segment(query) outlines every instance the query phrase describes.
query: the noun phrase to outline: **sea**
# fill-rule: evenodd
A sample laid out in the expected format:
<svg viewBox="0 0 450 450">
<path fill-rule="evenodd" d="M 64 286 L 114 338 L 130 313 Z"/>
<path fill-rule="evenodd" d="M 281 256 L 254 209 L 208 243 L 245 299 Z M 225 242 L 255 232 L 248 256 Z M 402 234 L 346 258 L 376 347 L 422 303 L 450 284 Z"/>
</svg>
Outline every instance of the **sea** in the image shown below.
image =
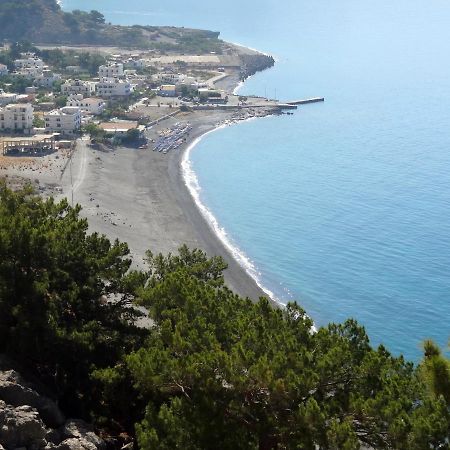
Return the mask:
<svg viewBox="0 0 450 450">
<path fill-rule="evenodd" d="M 450 334 L 450 58 L 450 3 L 446 0 L 314 0 L 220 0 L 173 0 L 169 3 L 145 0 L 63 0 L 64 9 L 98 9 L 112 23 L 186 26 L 220 31 L 223 39 L 255 48 L 275 56 L 276 67 L 251 77 L 239 89 L 240 95 L 255 94 L 286 101 L 316 96 L 325 97 L 325 102 L 301 106 L 293 115 L 274 116 L 225 127 L 204 137 L 190 150 L 185 175 L 219 235 L 262 286 L 281 303 L 297 301 L 319 326 L 353 317 L 366 328 L 373 345 L 383 344 L 395 355 L 402 354 L 417 363 L 421 357 L 423 340 L 430 338 L 446 348 Z"/>
</svg>

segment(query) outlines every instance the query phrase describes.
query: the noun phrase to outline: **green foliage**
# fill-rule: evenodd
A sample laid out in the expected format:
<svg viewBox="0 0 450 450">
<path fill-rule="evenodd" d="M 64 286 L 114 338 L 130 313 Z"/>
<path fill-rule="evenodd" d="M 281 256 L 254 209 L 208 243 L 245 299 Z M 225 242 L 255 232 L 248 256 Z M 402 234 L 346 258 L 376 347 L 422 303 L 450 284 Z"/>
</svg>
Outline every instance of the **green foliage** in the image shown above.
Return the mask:
<svg viewBox="0 0 450 450">
<path fill-rule="evenodd" d="M 228 266 L 221 257 L 214 257 L 209 260 L 203 251 L 197 249 L 190 251 L 186 245 L 182 245 L 179 249 L 178 255 L 174 255 L 170 253 L 166 256 L 159 254 L 155 256 L 150 250 L 146 252 L 146 261 L 150 268 L 151 277 L 149 283 L 153 285 L 158 282 L 165 279 L 168 275 L 179 270 L 187 271 L 188 274 L 208 283 L 218 286 L 223 285 L 223 272 Z"/>
<path fill-rule="evenodd" d="M 88 123 L 90 124 L 86 124 L 83 128 L 83 132 L 89 134 L 92 140 L 102 141 L 105 138 L 106 132 L 97 125 L 93 123 Z"/>
<path fill-rule="evenodd" d="M 16 42 L 12 44 L 8 50 L 4 50 L 0 52 L 0 63 L 7 65 L 10 70 L 14 70 L 14 60 L 20 57 L 21 52 L 33 52 L 39 55 L 39 49 L 33 46 L 30 42 L 24 41 L 19 41 L 21 42 Z"/>
<path fill-rule="evenodd" d="M 97 74 L 99 66 L 105 64 L 107 60 L 105 57 L 98 53 L 84 52 L 80 52 L 69 50 L 52 49 L 50 50 L 41 50 L 41 56 L 46 63 L 57 70 L 64 71 L 67 66 L 78 66 L 83 70 L 87 72 L 93 77 Z"/>
<path fill-rule="evenodd" d="M 161 49 L 194 54 L 213 51 L 222 52 L 222 43 L 218 38 L 219 33 L 201 30 L 194 30 L 183 28 L 139 26 L 116 26 L 105 23 L 104 17 L 100 12 L 93 10 L 89 12 L 78 10 L 67 12 L 62 11 L 56 0 L 5 0 L 0 3 L 0 39 L 14 41 L 26 39 L 30 41 L 42 43 L 61 44 L 113 45 L 124 47 Z"/>
<path fill-rule="evenodd" d="M 56 107 L 60 108 L 66 106 L 67 100 L 68 97 L 65 95 L 60 95 L 55 98 L 55 103 Z"/>
<path fill-rule="evenodd" d="M 140 135 L 140 133 L 138 129 L 131 129 L 127 131 L 127 134 L 125 140 L 126 142 L 130 142 L 131 143 L 135 142 L 139 139 Z"/>
<path fill-rule="evenodd" d="M 42 21 L 43 17 L 43 4 L 37 0 L 27 0 L 11 1 L 7 0 L 0 3 L 0 37 L 3 39 L 8 38 L 14 40 L 20 40 L 29 33 L 29 28 L 33 26 L 37 21 Z"/>
<path fill-rule="evenodd" d="M 87 27 L 93 27 L 98 25 L 105 24 L 105 19 L 103 15 L 99 12 L 95 10 L 91 10 L 90 12 L 87 12 L 79 10 L 75 10 L 70 13 L 66 13 L 66 17 L 71 14 L 72 18 L 77 22 L 78 26 L 83 25 Z"/>
<path fill-rule="evenodd" d="M 8 92 L 24 94 L 26 87 L 30 86 L 32 83 L 30 80 L 23 76 L 18 76 L 8 75 L 0 78 L 0 88 Z"/>
<path fill-rule="evenodd" d="M 193 98 L 197 96 L 198 96 L 198 89 L 188 86 L 184 85 L 181 88 L 181 96 L 184 97 Z"/>
<path fill-rule="evenodd" d="M 108 106 L 103 111 L 100 118 L 107 121 L 114 117 L 117 118 L 127 120 L 128 118 L 129 107 L 136 102 L 136 99 L 140 97 L 139 93 L 136 98 L 133 98 L 136 93 L 133 91 L 131 95 L 124 99 L 110 99 L 108 102 Z"/>
<path fill-rule="evenodd" d="M 33 122 L 33 127 L 38 128 L 44 128 L 45 126 L 45 122 L 40 116 L 36 115 L 34 115 Z"/>
<path fill-rule="evenodd" d="M 357 449 L 364 443 L 375 448 L 402 448 L 407 449 L 446 448 L 450 418 L 449 412 L 442 400 L 429 398 L 412 364 L 390 355 L 383 347 L 372 349 L 365 331 L 352 319 L 341 325 L 332 324 L 316 333 L 311 332 L 312 322 L 298 305 L 290 304 L 285 310 L 275 309 L 263 298 L 256 304 L 238 297 L 225 287 L 220 275 L 224 266 L 220 259 L 208 260 L 203 253 L 182 248 L 179 255 L 149 257 L 149 280 L 139 293 L 142 304 L 148 308 L 155 325 L 144 347 L 127 357 L 127 363 L 139 392 L 148 401 L 145 417 L 136 428 L 140 446 L 145 449 L 165 449 L 174 448 L 197 449 L 214 448 L 215 443 L 221 442 L 221 449 L 249 449 L 302 448 Z"/>
<path fill-rule="evenodd" d="M 29 371 L 38 376 L 56 392 L 61 403 L 71 412 L 87 416 L 90 411 L 95 410 L 95 393 L 87 394 L 93 390 L 92 371 L 115 364 L 121 355 L 131 350 L 139 340 L 141 334 L 132 323 L 137 312 L 128 306 L 132 296 L 125 288 L 127 271 L 130 265 L 127 246 L 118 242 L 112 244 L 103 236 L 96 234 L 87 235 L 87 222 L 79 217 L 80 207 L 70 208 L 65 200 L 58 204 L 51 200 L 43 201 L 31 195 L 29 190 L 13 193 L 2 186 L 0 190 L 0 311 L 0 351 L 18 359 Z"/>
<path fill-rule="evenodd" d="M 157 73 L 158 71 L 156 67 L 152 66 L 145 66 L 145 67 L 137 69 L 136 70 L 137 74 L 141 75 L 145 75 L 150 76 Z"/>
<path fill-rule="evenodd" d="M 449 449 L 450 411 L 448 401 L 449 362 L 434 344 L 426 342 L 424 361 L 416 368 L 401 357 L 393 357 L 384 347 L 372 348 L 365 330 L 354 319 L 312 331 L 312 322 L 298 304 L 290 304 L 284 309 L 274 308 L 266 298 L 255 302 L 241 298 L 225 287 L 223 275 L 226 265 L 220 257 L 209 259 L 204 252 L 181 247 L 178 254 L 160 255 L 147 254 L 148 271 L 131 271 L 127 245 L 117 242 L 111 243 L 103 236 L 87 233 L 87 222 L 79 217 L 80 208 L 34 197 L 29 189 L 14 194 L 2 185 L 0 194 L 0 352 L 17 359 L 32 373 L 49 386 L 68 415 L 90 418 L 113 434 L 135 431 L 139 446 L 144 449 L 335 449 L 359 449 L 363 445 L 376 449 L 422 450 L 427 449 Z M 135 326 L 137 314 L 133 301 L 149 310 L 149 328 L 144 330 Z"/>
<path fill-rule="evenodd" d="M 434 342 L 427 340 L 424 344 L 424 359 L 420 367 L 421 374 L 429 389 L 430 394 L 435 398 L 440 398 L 441 396 L 450 408 L 450 360 L 444 357 L 438 346 Z"/>
</svg>

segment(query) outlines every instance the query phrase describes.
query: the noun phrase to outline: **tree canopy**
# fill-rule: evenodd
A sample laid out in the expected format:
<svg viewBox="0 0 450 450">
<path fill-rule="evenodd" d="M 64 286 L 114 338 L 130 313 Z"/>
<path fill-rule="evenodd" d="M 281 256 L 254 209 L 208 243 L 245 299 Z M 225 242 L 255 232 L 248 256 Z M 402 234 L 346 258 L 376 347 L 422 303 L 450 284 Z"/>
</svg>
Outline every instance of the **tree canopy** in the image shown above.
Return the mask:
<svg viewBox="0 0 450 450">
<path fill-rule="evenodd" d="M 201 254 L 194 255 L 181 248 L 180 256 L 151 260 L 152 275 L 140 296 L 142 304 L 148 307 L 156 327 L 144 346 L 126 358 L 129 369 L 139 391 L 148 401 L 145 418 L 136 426 L 140 447 L 151 449 L 189 448 L 196 449 L 214 448 L 219 441 L 221 449 L 262 449 L 289 448 L 358 449 L 362 443 L 375 448 L 401 448 L 407 449 L 448 448 L 449 404 L 438 390 L 434 396 L 428 396 L 427 388 L 411 363 L 392 356 L 383 346 L 373 349 L 363 328 L 353 320 L 319 329 L 316 334 L 311 331 L 312 322 L 298 305 L 290 303 L 285 310 L 273 308 L 265 298 L 256 303 L 239 298 L 223 285 L 220 274 L 223 269 L 217 260 L 208 260 Z"/>
<path fill-rule="evenodd" d="M 89 234 L 87 221 L 79 217 L 80 208 L 35 197 L 28 189 L 15 194 L 2 185 L 0 194 L 0 351 L 16 359 L 51 389 L 68 415 L 81 415 L 112 436 L 125 432 L 136 437 L 138 446 L 144 449 L 357 449 L 363 446 L 379 449 L 448 449 L 450 420 L 450 363 L 433 343 L 424 343 L 424 359 L 418 366 L 393 355 L 384 347 L 373 348 L 363 327 L 351 318 L 342 324 L 330 324 L 313 333 L 311 320 L 295 302 L 283 309 L 273 308 L 267 299 L 252 300 L 240 298 L 225 286 L 223 276 L 226 265 L 220 257 L 208 258 L 204 252 L 181 247 L 178 254 L 157 255 L 147 252 L 147 271 L 132 271 L 127 245 L 94 233 Z M 148 322 L 145 328 L 137 327 L 138 307 L 148 310 Z"/>
<path fill-rule="evenodd" d="M 127 245 L 117 242 L 112 244 L 103 236 L 96 234 L 87 235 L 87 222 L 79 217 L 79 207 L 71 208 L 66 201 L 56 204 L 52 199 L 44 201 L 31 195 L 29 189 L 15 194 L 2 186 L 0 197 L 0 351 L 16 358 L 57 393 L 60 401 L 85 417 L 92 406 L 85 396 L 93 386 L 89 374 L 98 367 L 107 367 L 132 348 L 140 333 L 133 325 L 135 311 L 129 307 L 129 295 L 126 288 L 126 274 L 131 262 L 127 257 L 128 251 Z"/>
</svg>

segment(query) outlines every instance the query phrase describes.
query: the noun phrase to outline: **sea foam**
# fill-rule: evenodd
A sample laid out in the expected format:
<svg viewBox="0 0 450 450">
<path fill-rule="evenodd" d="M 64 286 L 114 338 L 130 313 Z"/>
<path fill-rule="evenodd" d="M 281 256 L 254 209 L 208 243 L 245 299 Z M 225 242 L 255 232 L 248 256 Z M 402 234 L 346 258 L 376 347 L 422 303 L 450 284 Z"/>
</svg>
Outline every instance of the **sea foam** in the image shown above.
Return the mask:
<svg viewBox="0 0 450 450">
<path fill-rule="evenodd" d="M 236 245 L 223 227 L 222 228 L 214 215 L 205 205 L 201 199 L 201 188 L 197 176 L 192 167 L 192 163 L 190 159 L 191 152 L 198 143 L 206 136 L 227 126 L 228 125 L 224 124 L 209 131 L 198 137 L 188 146 L 183 155 L 181 165 L 184 181 L 196 205 L 211 228 L 221 242 L 234 258 L 264 292 L 271 299 L 281 305 L 283 305 L 271 290 L 262 284 L 261 277 L 261 273 L 251 259 Z M 247 120 L 254 120 L 252 118 Z"/>
</svg>

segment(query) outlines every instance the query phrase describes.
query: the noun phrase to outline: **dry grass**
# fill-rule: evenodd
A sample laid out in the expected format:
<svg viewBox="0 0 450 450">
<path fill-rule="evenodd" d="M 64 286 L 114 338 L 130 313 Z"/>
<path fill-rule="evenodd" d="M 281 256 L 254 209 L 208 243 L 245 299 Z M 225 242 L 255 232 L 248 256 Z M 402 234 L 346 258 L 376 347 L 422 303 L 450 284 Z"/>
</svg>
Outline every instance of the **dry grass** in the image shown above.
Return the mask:
<svg viewBox="0 0 450 450">
<path fill-rule="evenodd" d="M 6 156 L 0 155 L 0 169 L 16 168 L 20 167 L 21 168 L 31 168 L 36 165 L 36 158 L 32 157 L 18 157 Z"/>
</svg>

